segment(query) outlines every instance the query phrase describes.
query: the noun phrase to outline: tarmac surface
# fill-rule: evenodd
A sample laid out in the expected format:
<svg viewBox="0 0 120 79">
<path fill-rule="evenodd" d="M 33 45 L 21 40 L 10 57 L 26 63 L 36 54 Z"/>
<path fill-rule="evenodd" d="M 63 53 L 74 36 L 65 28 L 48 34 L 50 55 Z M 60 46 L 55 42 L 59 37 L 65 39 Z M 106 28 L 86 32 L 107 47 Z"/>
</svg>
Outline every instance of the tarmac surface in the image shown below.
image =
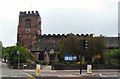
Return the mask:
<svg viewBox="0 0 120 79">
<path fill-rule="evenodd" d="M 2 79 L 116 79 L 120 79 L 120 78 L 118 78 L 118 72 L 120 71 L 116 70 L 93 70 L 93 73 L 91 74 L 86 74 L 86 70 L 81 71 L 84 73 L 80 74 L 79 75 L 79 70 L 50 70 L 47 68 L 51 68 L 49 66 L 41 70 L 41 75 L 37 76 L 35 74 L 35 68 L 34 70 L 24 69 L 19 70 L 21 69 L 9 69 L 6 63 L 2 63 L 2 74 L 0 76 L 2 76 Z"/>
<path fill-rule="evenodd" d="M 120 78 L 110 77 L 57 77 L 53 76 L 55 77 L 49 76 L 51 77 L 33 77 L 35 78 L 27 77 L 2 77 L 2 79 L 118 79 Z"/>
</svg>

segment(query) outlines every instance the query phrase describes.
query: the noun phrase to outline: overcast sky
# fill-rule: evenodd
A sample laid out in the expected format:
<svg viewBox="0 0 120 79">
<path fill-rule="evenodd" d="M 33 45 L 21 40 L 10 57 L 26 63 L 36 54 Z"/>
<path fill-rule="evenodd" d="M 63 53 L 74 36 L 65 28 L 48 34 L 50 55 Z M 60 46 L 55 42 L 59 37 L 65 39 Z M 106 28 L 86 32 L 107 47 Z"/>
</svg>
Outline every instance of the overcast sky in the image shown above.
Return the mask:
<svg viewBox="0 0 120 79">
<path fill-rule="evenodd" d="M 42 34 L 49 34 L 47 33 L 54 34 L 67 34 L 73 32 L 71 33 L 80 34 L 84 34 L 88 33 L 89 34 L 93 33 L 95 35 L 99 35 L 101 34 L 105 36 L 112 36 L 117 35 L 118 31 L 118 1 L 120 0 L 0 0 L 0 11 L 1 9 L 0 16 L 0 41 L 4 42 L 3 43 L 3 46 L 8 46 L 15 45 L 17 38 L 17 30 L 19 14 L 20 11 L 32 11 L 30 10 L 36 11 L 36 9 L 39 13 L 41 17 L 42 21 Z"/>
</svg>

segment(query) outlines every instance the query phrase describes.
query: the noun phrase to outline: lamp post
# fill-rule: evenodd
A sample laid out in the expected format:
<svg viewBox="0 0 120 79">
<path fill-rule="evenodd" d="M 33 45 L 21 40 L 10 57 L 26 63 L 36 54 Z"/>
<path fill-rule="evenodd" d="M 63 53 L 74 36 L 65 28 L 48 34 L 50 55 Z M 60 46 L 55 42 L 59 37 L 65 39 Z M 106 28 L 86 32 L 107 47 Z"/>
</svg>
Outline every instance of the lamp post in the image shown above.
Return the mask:
<svg viewBox="0 0 120 79">
<path fill-rule="evenodd" d="M 21 52 L 17 51 L 18 57 L 18 69 L 19 69 L 20 57 L 20 53 Z"/>
</svg>

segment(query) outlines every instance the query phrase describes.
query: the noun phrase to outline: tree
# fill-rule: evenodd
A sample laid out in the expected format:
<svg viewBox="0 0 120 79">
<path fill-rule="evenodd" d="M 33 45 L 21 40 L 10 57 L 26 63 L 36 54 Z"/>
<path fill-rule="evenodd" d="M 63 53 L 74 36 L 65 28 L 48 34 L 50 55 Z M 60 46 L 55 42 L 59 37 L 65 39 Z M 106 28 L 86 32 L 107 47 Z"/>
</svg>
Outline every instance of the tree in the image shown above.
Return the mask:
<svg viewBox="0 0 120 79">
<path fill-rule="evenodd" d="M 67 53 L 70 54 L 74 54 L 78 56 L 77 58 L 79 59 L 80 47 L 80 41 L 79 37 L 74 35 L 75 34 L 70 33 L 70 35 L 69 33 L 67 37 L 62 39 L 60 42 L 60 52 L 62 59 L 63 57 L 63 55 Z"/>
<path fill-rule="evenodd" d="M 6 60 L 9 56 L 12 46 L 10 47 L 3 47 L 2 50 L 2 57 Z"/>
<path fill-rule="evenodd" d="M 105 41 L 103 37 L 99 37 L 87 36 L 83 36 L 79 37 L 71 33 L 72 34 L 70 34 L 65 38 L 63 38 L 60 42 L 60 50 L 61 56 L 62 58 L 65 53 L 70 53 L 71 54 L 72 53 L 76 55 L 77 55 L 78 60 L 79 62 L 79 57 L 80 55 L 84 56 L 87 62 L 90 63 L 92 62 L 92 57 L 95 57 L 95 55 L 99 55 L 100 57 L 101 58 L 102 58 L 104 51 L 105 53 L 105 47 L 106 49 L 105 44 L 106 46 Z M 81 40 L 83 40 L 87 41 L 87 46 L 86 47 L 88 48 L 85 48 L 85 51 L 82 51 L 82 45 L 83 47 L 82 42 Z"/>
<path fill-rule="evenodd" d="M 17 55 L 16 58 L 18 56 L 17 51 L 21 52 L 20 53 L 20 59 L 21 63 L 26 63 L 32 61 L 34 61 L 34 57 L 31 52 L 24 47 L 20 46 L 22 45 L 17 45 L 19 46 L 16 46 L 12 48 L 12 52 L 11 55 Z"/>
<path fill-rule="evenodd" d="M 103 55 L 105 55 L 106 63 L 109 64 L 119 64 L 120 60 L 120 49 L 114 49 L 109 51 L 108 51 Z"/>
<path fill-rule="evenodd" d="M 95 55 L 100 56 L 96 58 L 102 58 L 103 54 L 104 54 L 105 50 L 106 47 L 105 48 L 105 44 L 106 46 L 104 38 L 102 37 L 92 37 L 88 36 L 86 39 L 88 42 L 88 47 L 84 54 L 85 58 L 86 56 L 86 61 L 89 63 L 93 62 L 92 61 L 92 57 L 93 57 L 97 56 Z"/>
<path fill-rule="evenodd" d="M 32 53 L 24 47 L 20 45 L 16 45 L 18 46 L 5 47 L 7 48 L 4 47 L 2 52 L 3 54 L 4 59 L 8 59 L 9 60 L 9 64 L 12 65 L 17 65 L 18 61 L 18 56 L 17 51 L 21 52 L 20 53 L 20 63 L 31 63 L 35 61 L 35 59 Z"/>
<path fill-rule="evenodd" d="M 0 58 L 2 58 L 2 49 L 3 45 L 2 47 L 2 42 L 0 40 Z"/>
</svg>

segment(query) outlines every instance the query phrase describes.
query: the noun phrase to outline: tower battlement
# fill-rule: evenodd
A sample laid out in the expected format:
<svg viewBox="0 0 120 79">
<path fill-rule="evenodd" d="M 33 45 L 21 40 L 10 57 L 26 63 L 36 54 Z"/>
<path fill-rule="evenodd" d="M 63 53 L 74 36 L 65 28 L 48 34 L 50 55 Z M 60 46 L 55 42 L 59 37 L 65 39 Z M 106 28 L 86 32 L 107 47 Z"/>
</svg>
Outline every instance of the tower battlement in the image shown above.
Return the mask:
<svg viewBox="0 0 120 79">
<path fill-rule="evenodd" d="M 19 14 L 20 17 L 31 16 L 35 15 L 33 16 L 39 16 L 39 12 L 37 11 L 26 11 L 28 12 L 24 11 L 25 12 L 21 11 Z"/>
<path fill-rule="evenodd" d="M 43 37 L 66 37 L 70 34 L 45 34 L 41 35 L 41 34 L 38 36 Z M 87 35 L 83 34 L 79 35 L 81 34 L 75 34 L 76 36 L 81 37 L 85 37 L 89 36 L 93 37 L 93 34 L 85 34 Z"/>
</svg>

